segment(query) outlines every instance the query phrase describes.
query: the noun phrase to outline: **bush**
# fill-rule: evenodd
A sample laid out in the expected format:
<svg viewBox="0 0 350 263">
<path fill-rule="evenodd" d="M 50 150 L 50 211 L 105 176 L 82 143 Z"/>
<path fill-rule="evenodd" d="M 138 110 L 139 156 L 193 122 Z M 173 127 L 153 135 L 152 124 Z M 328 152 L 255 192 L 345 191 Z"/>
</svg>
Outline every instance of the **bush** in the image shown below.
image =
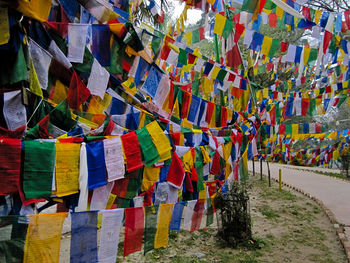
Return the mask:
<svg viewBox="0 0 350 263">
<path fill-rule="evenodd" d="M 234 247 L 251 239 L 252 235 L 251 228 L 251 221 L 249 207 L 249 197 L 247 192 L 243 185 L 238 184 L 235 180 L 230 185 L 225 193 L 218 193 L 214 200 L 215 209 L 218 222 L 218 236 L 222 238 L 226 243 L 229 247 Z"/>
</svg>

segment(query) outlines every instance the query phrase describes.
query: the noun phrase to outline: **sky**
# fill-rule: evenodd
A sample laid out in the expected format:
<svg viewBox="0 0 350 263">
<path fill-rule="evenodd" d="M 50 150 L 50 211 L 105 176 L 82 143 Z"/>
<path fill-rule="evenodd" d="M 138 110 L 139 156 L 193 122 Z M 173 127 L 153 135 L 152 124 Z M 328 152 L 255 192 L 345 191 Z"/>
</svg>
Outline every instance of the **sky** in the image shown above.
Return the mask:
<svg viewBox="0 0 350 263">
<path fill-rule="evenodd" d="M 193 9 L 189 9 L 187 12 L 187 22 L 186 20 L 185 26 L 190 24 L 194 24 L 201 19 L 202 10 Z M 176 19 L 179 18 L 184 9 L 186 3 L 177 1 L 172 1 L 172 2 L 175 6 L 174 18 L 175 17 L 177 18 L 172 21 L 176 21 Z"/>
</svg>

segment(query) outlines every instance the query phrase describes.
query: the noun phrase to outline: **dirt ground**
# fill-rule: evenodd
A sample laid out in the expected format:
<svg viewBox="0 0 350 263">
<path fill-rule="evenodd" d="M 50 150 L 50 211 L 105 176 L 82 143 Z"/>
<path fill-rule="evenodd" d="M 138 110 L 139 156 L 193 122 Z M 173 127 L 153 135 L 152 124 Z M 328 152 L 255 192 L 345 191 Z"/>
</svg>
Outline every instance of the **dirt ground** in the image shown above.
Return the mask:
<svg viewBox="0 0 350 263">
<path fill-rule="evenodd" d="M 123 260 L 123 230 L 120 237 L 117 262 L 220 262 L 296 262 L 319 262 L 336 263 L 347 262 L 345 254 L 332 225 L 323 211 L 315 202 L 300 194 L 285 188 L 279 192 L 277 183 L 271 182 L 273 187 L 269 188 L 266 180 L 261 181 L 256 177 L 251 176 L 248 184 L 253 231 L 253 240 L 234 249 L 228 247 L 216 236 L 217 230 L 216 218 L 214 224 L 204 230 L 192 233 L 183 230 L 179 232 L 170 231 L 169 247 L 154 250 L 144 255 L 142 251 L 130 255 Z M 62 238 L 60 262 L 69 262 L 69 233 Z"/>
</svg>

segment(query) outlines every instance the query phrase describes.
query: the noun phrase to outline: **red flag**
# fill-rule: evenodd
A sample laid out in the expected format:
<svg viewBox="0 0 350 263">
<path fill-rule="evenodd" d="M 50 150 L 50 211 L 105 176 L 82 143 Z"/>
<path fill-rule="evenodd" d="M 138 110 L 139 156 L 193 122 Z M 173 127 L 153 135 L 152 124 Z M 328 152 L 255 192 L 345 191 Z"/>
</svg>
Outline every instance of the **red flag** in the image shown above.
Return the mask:
<svg viewBox="0 0 350 263">
<path fill-rule="evenodd" d="M 269 16 L 269 23 L 270 27 L 276 27 L 277 25 L 277 15 L 275 13 L 271 13 Z"/>
<path fill-rule="evenodd" d="M 205 121 L 209 124 L 211 120 L 212 116 L 215 106 L 215 104 L 209 101 L 208 100 L 207 109 L 206 119 Z"/>
<path fill-rule="evenodd" d="M 193 193 L 194 191 L 192 182 L 189 174 L 187 172 L 185 176 L 184 185 L 185 191 Z"/>
<path fill-rule="evenodd" d="M 123 149 L 126 159 L 126 163 L 127 171 L 130 172 L 134 171 L 141 168 L 143 166 L 141 156 L 141 154 L 139 142 L 136 134 L 135 131 L 133 131 L 128 133 L 121 136 L 121 138 Z"/>
<path fill-rule="evenodd" d="M 285 133 L 285 124 L 280 124 L 279 127 L 279 134 L 284 135 Z"/>
<path fill-rule="evenodd" d="M 204 199 L 198 199 L 194 208 L 194 211 L 192 217 L 192 222 L 190 232 L 192 232 L 200 230 L 201 223 L 204 209 Z"/>
<path fill-rule="evenodd" d="M 199 40 L 204 40 L 205 38 L 205 27 L 201 27 L 200 29 L 199 27 Z"/>
<path fill-rule="evenodd" d="M 302 15 L 309 20 L 313 20 L 311 18 L 310 8 L 305 6 L 303 6 L 302 9 Z"/>
<path fill-rule="evenodd" d="M 281 42 L 281 51 L 282 53 L 287 51 L 288 45 L 289 44 L 285 42 Z"/>
<path fill-rule="evenodd" d="M 302 98 L 302 116 L 306 116 L 308 111 L 309 106 L 309 102 L 310 102 L 309 98 Z"/>
<path fill-rule="evenodd" d="M 240 24 L 237 23 L 235 26 L 234 42 L 237 43 L 238 41 L 245 29 L 244 25 Z"/>
<path fill-rule="evenodd" d="M 89 97 L 90 96 L 90 92 L 75 71 L 74 70 L 70 83 L 69 90 L 67 95 L 67 99 L 69 107 L 78 111 L 82 103 L 86 101 Z"/>
<path fill-rule="evenodd" d="M 21 156 L 21 139 L 15 139 L 1 138 L 0 143 L 0 195 L 7 195 L 15 193 L 18 191 L 19 180 L 20 178 Z"/>
<path fill-rule="evenodd" d="M 181 117 L 182 118 L 187 118 L 187 116 L 190 104 L 191 94 L 191 93 L 185 91 L 183 94 L 182 102 Z"/>
<path fill-rule="evenodd" d="M 23 137 L 24 133 L 25 133 L 26 127 L 27 126 L 23 125 L 15 130 L 9 130 L 2 127 L 0 127 L 0 137 L 13 138 L 19 139 Z"/>
<path fill-rule="evenodd" d="M 172 160 L 167 177 L 167 182 L 171 184 L 173 186 L 177 188 L 180 188 L 183 182 L 185 174 L 185 170 L 184 170 L 182 161 L 181 160 L 176 153 L 177 152 L 174 152 L 172 158 Z"/>
<path fill-rule="evenodd" d="M 221 172 L 220 165 L 220 155 L 218 151 L 216 151 L 213 157 L 213 160 L 210 172 L 212 174 L 219 176 Z"/>
<path fill-rule="evenodd" d="M 240 54 L 239 49 L 237 44 L 233 44 L 232 49 L 230 49 L 227 53 L 226 51 L 227 62 L 227 66 L 234 68 L 238 68 L 242 63 L 242 59 Z"/>
<path fill-rule="evenodd" d="M 323 44 L 323 53 L 325 54 L 327 50 L 327 48 L 328 48 L 333 36 L 333 34 L 332 33 L 327 31 L 328 30 L 325 30 Z"/>
<path fill-rule="evenodd" d="M 141 251 L 142 247 L 144 230 L 144 208 L 142 207 L 135 207 L 133 208 L 125 208 L 125 231 L 124 250 L 123 257 L 124 257 L 132 253 L 139 251 Z"/>
<path fill-rule="evenodd" d="M 275 119 L 275 106 L 273 107 L 272 108 L 270 112 L 270 117 L 271 125 L 275 126 L 274 125 L 276 124 Z"/>
<path fill-rule="evenodd" d="M 129 177 L 125 178 L 123 178 L 115 181 L 114 184 L 113 188 L 111 192 L 113 194 L 119 196 L 117 197 L 125 198 L 127 193 L 127 189 L 129 182 Z"/>
<path fill-rule="evenodd" d="M 226 107 L 222 106 L 221 111 L 221 126 L 223 127 L 227 126 L 227 118 L 228 114 L 227 109 Z"/>
<path fill-rule="evenodd" d="M 322 131 L 322 124 L 317 122 L 315 124 L 315 132 L 317 133 L 321 133 Z"/>
<path fill-rule="evenodd" d="M 344 12 L 345 22 L 347 26 L 348 30 L 350 30 L 350 11 L 348 10 L 347 10 Z"/>
<path fill-rule="evenodd" d="M 167 60 L 169 54 L 171 50 L 167 43 L 169 42 L 174 44 L 175 40 L 168 36 L 166 36 L 165 39 L 164 44 L 161 51 L 160 58 L 160 59 Z"/>
</svg>

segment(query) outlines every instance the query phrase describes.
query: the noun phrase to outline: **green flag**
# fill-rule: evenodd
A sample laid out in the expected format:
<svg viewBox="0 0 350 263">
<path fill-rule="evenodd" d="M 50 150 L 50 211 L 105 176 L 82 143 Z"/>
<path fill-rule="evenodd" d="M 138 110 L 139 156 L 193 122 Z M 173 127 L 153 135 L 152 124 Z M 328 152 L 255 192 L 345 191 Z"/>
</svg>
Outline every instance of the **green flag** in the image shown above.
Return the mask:
<svg viewBox="0 0 350 263">
<path fill-rule="evenodd" d="M 146 166 L 151 166 L 157 162 L 160 158 L 159 154 L 152 140 L 150 135 L 145 127 L 144 128 L 136 130 L 137 137 L 140 143 L 141 150 L 143 155 L 143 160 Z"/>
<path fill-rule="evenodd" d="M 187 51 L 186 51 L 182 49 L 180 49 L 180 52 L 178 58 L 178 63 L 179 63 L 183 65 L 187 65 L 188 59 L 187 57 L 188 55 Z"/>
<path fill-rule="evenodd" d="M 200 41 L 199 29 L 195 29 L 197 30 L 192 31 L 192 44 L 197 43 Z"/>
<path fill-rule="evenodd" d="M 24 158 L 23 181 L 23 190 L 27 199 L 38 199 L 43 198 L 47 199 L 51 197 L 52 181 L 54 173 L 55 161 L 55 142 L 37 141 L 24 141 Z"/>
</svg>

